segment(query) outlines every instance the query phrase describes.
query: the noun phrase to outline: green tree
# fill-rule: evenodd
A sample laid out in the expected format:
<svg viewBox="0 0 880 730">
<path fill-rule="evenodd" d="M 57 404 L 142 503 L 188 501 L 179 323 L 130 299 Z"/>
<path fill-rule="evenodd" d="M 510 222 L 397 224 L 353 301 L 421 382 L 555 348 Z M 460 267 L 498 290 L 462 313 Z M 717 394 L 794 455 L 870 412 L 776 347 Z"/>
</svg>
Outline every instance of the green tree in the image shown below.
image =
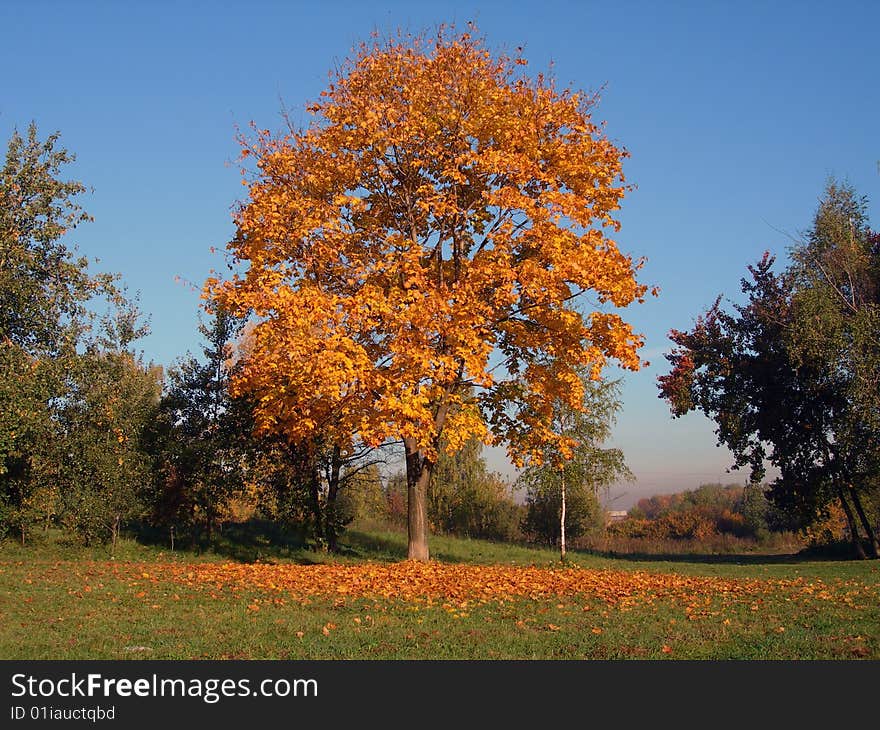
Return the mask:
<svg viewBox="0 0 880 730">
<path fill-rule="evenodd" d="M 62 237 L 90 218 L 74 200 L 86 189 L 80 182 L 62 180 L 61 169 L 75 158 L 58 144 L 58 133 L 41 140 L 33 123 L 24 137 L 15 131 L 10 140 L 0 176 L 0 531 L 15 529 L 24 541 L 28 527 L 40 514 L 51 512 L 57 496 L 57 464 L 50 457 L 59 438 L 58 414 L 66 396 L 69 373 L 76 369 L 77 349 L 93 323 L 88 301 L 101 297 L 117 300 L 113 275 L 90 275 L 86 258 L 77 257 Z"/>
<path fill-rule="evenodd" d="M 867 214 L 867 199 L 858 196 L 853 188 L 831 180 L 820 203 L 811 230 L 791 249 L 792 313 L 790 347 L 794 362 L 819 362 L 825 364 L 825 387 L 838 396 L 827 420 L 828 476 L 850 500 L 875 558 L 880 550 L 875 525 L 880 515 L 870 515 L 864 506 L 874 500 L 880 468 L 880 236 L 870 229 Z"/>
<path fill-rule="evenodd" d="M 560 556 L 564 560 L 563 533 L 566 540 L 575 539 L 601 526 L 603 518 L 602 509 L 598 498 L 591 489 L 574 480 L 570 469 L 567 477 L 564 519 L 563 524 L 562 497 L 563 477 L 558 470 L 546 468 L 535 474 L 529 475 L 527 486 L 526 513 L 523 523 L 523 531 L 532 538 L 560 550 Z"/>
<path fill-rule="evenodd" d="M 309 468 L 307 484 L 313 517 L 313 533 L 319 548 L 335 553 L 338 549 L 338 537 L 353 517 L 340 496 L 369 483 L 370 470 L 382 462 L 379 450 L 360 444 L 345 452 L 337 445 L 332 447 L 323 439 L 313 440 L 313 447 L 307 454 L 307 463 Z"/>
<path fill-rule="evenodd" d="M 482 455 L 483 443 L 472 438 L 458 451 L 451 455 L 441 448 L 428 491 L 428 518 L 433 528 L 443 532 L 477 538 L 502 540 L 516 538 L 520 509 L 514 501 L 510 488 L 498 474 L 490 472 Z"/>
<path fill-rule="evenodd" d="M 138 325 L 136 310 L 128 306 L 106 321 L 104 336 L 89 345 L 84 353 L 77 357 L 68 378 L 68 388 L 58 417 L 60 437 L 53 452 L 63 509 L 62 520 L 88 544 L 110 540 L 115 544 L 121 528 L 127 521 L 140 516 L 151 479 L 151 462 L 147 447 L 147 432 L 156 417 L 161 393 L 162 372 L 160 367 L 145 363 L 129 349 L 132 342 L 146 333 L 146 328 Z"/>
<path fill-rule="evenodd" d="M 373 463 L 351 475 L 349 482 L 339 498 L 338 510 L 344 521 L 385 521 L 388 516 L 388 507 L 378 464 Z"/>
<path fill-rule="evenodd" d="M 600 447 L 608 439 L 619 407 L 619 381 L 594 381 L 581 372 L 584 389 L 584 398 L 580 409 L 572 408 L 563 401 L 557 401 L 553 426 L 571 443 L 570 453 L 548 452 L 540 464 L 530 464 L 519 477 L 527 493 L 527 513 L 524 526 L 525 530 L 559 546 L 561 559 L 566 559 L 566 537 L 578 537 L 592 526 L 601 524 L 602 513 L 598 500 L 599 493 L 616 482 L 633 478 L 620 449 Z"/>
<path fill-rule="evenodd" d="M 769 522 L 768 517 L 770 509 L 770 503 L 767 499 L 762 486 L 755 484 L 748 484 L 743 490 L 741 497 L 737 505 L 737 510 L 742 516 L 747 527 L 759 539 L 763 538 L 769 531 Z"/>
<path fill-rule="evenodd" d="M 320 437 L 307 442 L 291 442 L 279 434 L 263 433 L 254 436 L 247 468 L 247 481 L 257 487 L 257 491 L 266 497 L 268 511 L 277 518 L 302 528 L 317 549 L 335 553 L 338 549 L 338 540 L 346 525 L 365 510 L 375 517 L 385 516 L 386 508 L 379 509 L 377 500 L 381 490 L 377 468 L 383 460 L 380 450 L 359 446 L 344 454 L 340 448 L 330 446 Z M 376 507 L 368 510 L 368 503 Z"/>
<path fill-rule="evenodd" d="M 204 339 L 201 360 L 191 354 L 170 370 L 168 389 L 162 399 L 161 412 L 164 429 L 157 439 L 160 475 L 160 505 L 156 511 L 173 524 L 177 522 L 197 530 L 204 528 L 209 542 L 229 500 L 244 487 L 248 454 L 252 439 L 252 425 L 248 405 L 230 395 L 228 387 L 230 375 L 235 365 L 233 359 L 234 343 L 245 323 L 219 308 L 212 315 L 209 323 L 200 322 L 199 331 Z"/>
</svg>

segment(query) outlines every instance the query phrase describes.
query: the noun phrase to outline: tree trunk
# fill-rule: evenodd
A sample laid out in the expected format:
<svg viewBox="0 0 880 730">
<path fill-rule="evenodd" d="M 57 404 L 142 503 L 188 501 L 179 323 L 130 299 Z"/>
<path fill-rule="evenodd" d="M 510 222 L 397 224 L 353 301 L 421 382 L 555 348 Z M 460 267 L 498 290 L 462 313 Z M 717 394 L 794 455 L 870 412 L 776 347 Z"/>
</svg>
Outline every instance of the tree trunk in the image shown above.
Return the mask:
<svg viewBox="0 0 880 730">
<path fill-rule="evenodd" d="M 326 542 L 326 546 L 327 552 L 332 553 L 338 552 L 338 536 L 336 528 L 328 523 L 327 527 Z"/>
<path fill-rule="evenodd" d="M 309 471 L 309 488 L 313 515 L 315 523 L 314 528 L 314 532 L 317 543 L 317 548 L 320 549 L 323 543 L 323 513 L 320 501 L 320 479 L 316 463 L 313 462 L 310 466 Z"/>
<path fill-rule="evenodd" d="M 408 559 L 423 561 L 429 561 L 427 519 L 427 491 L 430 480 L 433 464 L 422 457 L 414 439 L 404 439 L 406 459 L 408 505 Z"/>
<path fill-rule="evenodd" d="M 872 558 L 876 558 L 880 557 L 880 547 L 877 536 L 870 523 L 865 513 L 858 494 L 850 483 L 847 488 L 852 499 L 857 514 L 868 539 L 870 553 Z"/>
<path fill-rule="evenodd" d="M 850 506 L 846 499 L 842 488 L 838 485 L 838 490 L 839 498 L 847 520 L 854 549 L 857 556 L 861 559 L 867 559 L 858 530 L 857 524 L 855 520 Z"/>
<path fill-rule="evenodd" d="M 564 562 L 566 558 L 566 535 L 565 531 L 566 509 L 566 496 L 565 485 L 564 468 L 560 472 L 561 498 L 560 534 L 560 560 Z"/>
<path fill-rule="evenodd" d="M 337 502 L 342 459 L 340 447 L 334 446 L 328 483 L 328 489 L 324 520 L 325 526 L 325 537 L 328 552 L 335 553 L 338 549 L 338 539 L 336 518 Z"/>
<path fill-rule="evenodd" d="M 194 506 L 190 508 L 189 521 L 190 526 L 189 533 L 189 548 L 195 550 L 200 539 L 201 527 L 201 523 L 196 517 L 195 507 Z"/>
</svg>

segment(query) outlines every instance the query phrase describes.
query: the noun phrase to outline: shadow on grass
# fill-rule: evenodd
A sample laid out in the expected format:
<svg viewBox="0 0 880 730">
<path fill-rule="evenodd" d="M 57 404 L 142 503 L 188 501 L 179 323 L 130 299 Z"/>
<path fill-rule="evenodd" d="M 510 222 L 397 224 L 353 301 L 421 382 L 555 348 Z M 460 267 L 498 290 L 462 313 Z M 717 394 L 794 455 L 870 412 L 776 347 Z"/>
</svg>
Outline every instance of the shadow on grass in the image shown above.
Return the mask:
<svg viewBox="0 0 880 730">
<path fill-rule="evenodd" d="M 209 542 L 204 535 L 178 535 L 175 544 L 175 554 L 215 555 L 232 561 L 246 563 L 285 561 L 306 565 L 326 563 L 339 559 L 367 560 L 379 562 L 395 562 L 407 559 L 407 538 L 405 532 L 378 526 L 354 527 L 341 533 L 338 552 L 333 553 L 315 551 L 303 528 L 262 520 L 253 519 L 246 522 L 226 524 Z M 570 557 L 597 558 L 636 563 L 683 563 L 713 565 L 748 565 L 752 566 L 796 564 L 819 560 L 826 561 L 845 561 L 854 558 L 850 544 L 837 544 L 821 548 L 789 553 L 755 553 L 739 552 L 717 553 L 687 551 L 675 552 L 626 552 L 586 547 L 570 551 Z M 514 556 L 504 551 L 513 548 L 535 551 L 538 546 L 438 537 L 431 546 L 431 558 L 448 563 L 481 563 L 510 562 Z M 170 533 L 166 530 L 134 526 L 134 536 L 139 543 L 168 550 L 170 546 Z M 516 558 L 532 562 L 535 556 L 525 555 Z"/>
<path fill-rule="evenodd" d="M 395 539 L 390 536 L 367 533 L 356 530 L 346 530 L 340 538 L 345 545 L 341 546 L 353 557 L 366 558 L 382 561 L 393 561 L 407 559 L 407 548 L 405 540 Z"/>
<path fill-rule="evenodd" d="M 507 563 L 511 555 L 504 553 L 511 549 L 535 550 L 535 546 L 511 542 L 503 542 L 446 535 L 431 535 L 429 539 L 430 556 L 432 560 L 453 564 L 490 563 Z M 350 547 L 350 554 L 358 558 L 384 562 L 393 562 L 407 559 L 407 536 L 405 531 L 390 531 L 386 528 L 372 531 L 355 528 L 344 532 L 340 540 Z"/>
<path fill-rule="evenodd" d="M 199 535 L 185 534 L 177 536 L 175 543 L 175 551 L 197 555 L 211 553 L 242 563 L 269 562 L 278 558 L 302 564 L 314 564 L 322 561 L 309 545 L 304 530 L 295 527 L 262 520 L 250 520 L 246 522 L 226 524 L 209 542 L 203 532 Z M 170 535 L 168 531 L 141 526 L 134 528 L 134 535 L 138 542 L 146 545 L 160 546 L 170 550 Z"/>
<path fill-rule="evenodd" d="M 845 561 L 853 559 L 852 547 L 847 550 L 804 550 L 794 553 L 692 553 L 657 553 L 635 552 L 629 553 L 583 549 L 576 551 L 580 555 L 633 562 L 658 562 L 708 564 L 767 565 L 796 564 L 819 560 L 828 561 Z"/>
</svg>

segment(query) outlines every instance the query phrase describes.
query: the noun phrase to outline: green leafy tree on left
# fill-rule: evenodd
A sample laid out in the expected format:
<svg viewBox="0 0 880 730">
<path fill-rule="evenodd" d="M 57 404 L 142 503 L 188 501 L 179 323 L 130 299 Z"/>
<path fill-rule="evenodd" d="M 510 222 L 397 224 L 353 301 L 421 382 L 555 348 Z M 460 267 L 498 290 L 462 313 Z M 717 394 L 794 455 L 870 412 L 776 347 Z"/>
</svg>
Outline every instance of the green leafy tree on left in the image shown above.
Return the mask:
<svg viewBox="0 0 880 730">
<path fill-rule="evenodd" d="M 89 301 L 101 297 L 113 304 L 122 301 L 111 274 L 90 274 L 87 260 L 66 243 L 63 236 L 90 218 L 74 200 L 86 189 L 81 183 L 62 179 L 61 170 L 75 158 L 58 144 L 58 133 L 41 140 L 33 123 L 24 136 L 16 131 L 10 139 L 0 175 L 0 532 L 15 530 L 24 542 L 30 524 L 53 511 L 58 463 L 51 456 L 59 439 L 58 410 L 67 394 L 69 372 L 75 369 L 78 346 L 92 326 Z"/>
</svg>

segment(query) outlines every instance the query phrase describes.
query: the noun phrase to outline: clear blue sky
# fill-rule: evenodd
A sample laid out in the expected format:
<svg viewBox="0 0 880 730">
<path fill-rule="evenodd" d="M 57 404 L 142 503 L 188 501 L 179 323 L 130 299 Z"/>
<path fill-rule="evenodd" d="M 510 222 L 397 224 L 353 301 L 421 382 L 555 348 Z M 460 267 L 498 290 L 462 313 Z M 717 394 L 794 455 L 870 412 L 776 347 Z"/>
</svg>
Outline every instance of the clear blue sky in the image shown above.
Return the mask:
<svg viewBox="0 0 880 730">
<path fill-rule="evenodd" d="M 0 138 L 34 120 L 43 134 L 56 130 L 78 159 L 70 174 L 95 189 L 83 202 L 96 221 L 78 230 L 73 241 L 104 270 L 120 272 L 151 317 L 152 334 L 141 343 L 146 357 L 166 365 L 196 345 L 197 292 L 175 281 L 175 275 L 200 286 L 212 267 L 223 266 L 210 247 L 222 248 L 232 233 L 231 207 L 244 193 L 236 166 L 235 125 L 280 128 L 280 99 L 297 115 L 325 86 L 328 70 L 374 29 L 421 29 L 440 23 L 475 20 L 493 48 L 525 47 L 531 70 L 545 69 L 552 60 L 558 81 L 589 91 L 605 87 L 596 116 L 606 121 L 608 135 L 632 153 L 624 172 L 639 188 L 625 199 L 619 244 L 632 255 L 648 257 L 642 280 L 661 287 L 660 297 L 625 313 L 647 339 L 645 354 L 653 366 L 625 378 L 623 406 L 613 441 L 623 449 L 639 483 L 614 490 L 615 507 L 628 507 L 638 496 L 742 478 L 725 474 L 730 455 L 714 446 L 711 422 L 696 415 L 673 421 L 656 395 L 655 376 L 664 372 L 669 328 L 687 328 L 720 292 L 734 297 L 746 266 L 768 248 L 784 258 L 788 234 L 796 234 L 808 226 L 827 177 L 835 174 L 871 198 L 871 219 L 880 226 L 879 48 L 880 2 L 655 3 L 607 2 L 263 2 L 216 3 L 0 1 L 0 69 Z"/>
</svg>

